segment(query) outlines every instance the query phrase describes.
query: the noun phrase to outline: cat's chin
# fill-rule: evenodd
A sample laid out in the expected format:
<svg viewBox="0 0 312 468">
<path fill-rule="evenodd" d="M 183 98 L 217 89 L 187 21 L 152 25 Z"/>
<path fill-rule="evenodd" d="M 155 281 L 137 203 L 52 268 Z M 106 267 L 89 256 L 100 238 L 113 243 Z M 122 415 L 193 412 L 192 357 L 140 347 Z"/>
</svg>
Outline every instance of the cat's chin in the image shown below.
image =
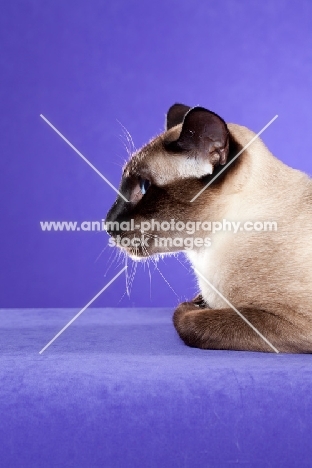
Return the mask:
<svg viewBox="0 0 312 468">
<path fill-rule="evenodd" d="M 151 255 L 147 255 L 147 254 L 143 252 L 138 250 L 139 249 L 134 249 L 122 247 L 122 251 L 132 260 L 137 262 L 146 260 L 146 259 L 150 258 Z"/>
<path fill-rule="evenodd" d="M 162 252 L 157 251 L 155 252 L 149 252 L 149 254 L 143 251 L 138 251 L 137 249 L 131 250 L 133 249 L 125 248 L 123 247 L 122 249 L 125 254 L 132 260 L 138 262 L 146 261 L 152 258 L 157 261 L 160 258 L 170 256 L 178 253 L 176 252 L 168 252 L 170 251 Z"/>
<path fill-rule="evenodd" d="M 132 261 L 141 262 L 147 261 L 153 259 L 153 261 L 157 261 L 161 258 L 171 256 L 175 254 L 177 254 L 177 252 L 154 252 L 149 255 L 139 255 L 134 253 L 130 253 L 128 250 L 126 253 Z"/>
<path fill-rule="evenodd" d="M 138 262 L 144 261 L 145 260 L 149 258 L 148 256 L 140 256 L 136 254 L 128 252 L 127 251 L 127 255 L 131 258 L 131 260 Z"/>
</svg>

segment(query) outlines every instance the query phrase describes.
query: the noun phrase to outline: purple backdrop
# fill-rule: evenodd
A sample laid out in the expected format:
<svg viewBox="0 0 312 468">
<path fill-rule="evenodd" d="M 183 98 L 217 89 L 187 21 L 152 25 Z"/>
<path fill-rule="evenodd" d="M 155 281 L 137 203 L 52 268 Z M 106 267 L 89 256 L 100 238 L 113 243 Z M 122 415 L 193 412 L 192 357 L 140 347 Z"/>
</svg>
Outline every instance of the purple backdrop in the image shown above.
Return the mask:
<svg viewBox="0 0 312 468">
<path fill-rule="evenodd" d="M 220 114 L 225 120 L 243 124 L 258 132 L 276 113 L 280 118 L 263 134 L 263 139 L 276 155 L 291 165 L 309 172 L 312 166 L 310 137 L 312 69 L 311 2 L 259 1 L 242 2 L 226 0 L 216 2 L 160 0 L 156 2 L 130 1 L 87 1 L 14 1 L 2 2 L 0 19 L 1 49 L 1 128 L 0 149 L 2 162 L 1 179 L 1 307 L 79 307 L 85 305 L 120 268 L 122 260 L 110 258 L 112 251 L 107 245 L 107 233 L 74 232 L 42 233 L 38 221 L 51 220 L 97 220 L 103 218 L 116 195 L 38 115 L 43 114 L 113 183 L 118 185 L 123 161 L 126 157 L 120 122 L 129 130 L 137 148 L 162 129 L 166 110 L 172 103 L 179 101 L 191 105 L 202 105 Z M 99 306 L 174 306 L 178 301 L 193 296 L 195 280 L 174 258 L 159 263 L 159 269 L 171 285 L 171 289 L 158 271 L 151 267 L 151 283 L 147 268 L 139 264 L 130 296 L 124 295 L 126 281 L 121 277 L 93 304 Z"/>
</svg>

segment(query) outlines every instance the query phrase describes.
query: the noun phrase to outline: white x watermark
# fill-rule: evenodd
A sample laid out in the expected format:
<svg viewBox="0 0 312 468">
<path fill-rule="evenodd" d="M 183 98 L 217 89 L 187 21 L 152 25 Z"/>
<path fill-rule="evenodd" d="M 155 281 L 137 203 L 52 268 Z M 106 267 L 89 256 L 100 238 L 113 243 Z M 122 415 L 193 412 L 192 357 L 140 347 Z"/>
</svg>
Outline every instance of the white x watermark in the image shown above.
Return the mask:
<svg viewBox="0 0 312 468">
<path fill-rule="evenodd" d="M 129 202 L 126 198 L 93 164 L 66 139 L 62 133 L 58 130 L 40 113 L 40 117 L 64 140 L 87 164 L 111 187 L 124 201 Z M 212 178 L 206 186 L 198 192 L 196 196 L 191 199 L 190 202 L 194 202 L 201 194 L 205 190 L 238 158 L 277 118 L 279 116 L 277 115 L 269 121 L 250 141 L 245 147 L 241 149 L 233 159 L 227 164 L 224 167 L 216 176 Z M 38 353 L 41 354 L 65 331 L 106 289 L 127 269 L 126 265 L 112 280 L 103 287 L 85 307 L 78 312 L 74 318 L 70 320 L 64 328 L 54 336 L 54 338 Z M 263 336 L 256 327 L 255 327 L 223 296 L 199 271 L 195 269 L 195 272 L 219 295 L 254 331 L 264 341 L 271 347 L 276 354 L 280 352 L 270 343 L 268 339 Z"/>
</svg>

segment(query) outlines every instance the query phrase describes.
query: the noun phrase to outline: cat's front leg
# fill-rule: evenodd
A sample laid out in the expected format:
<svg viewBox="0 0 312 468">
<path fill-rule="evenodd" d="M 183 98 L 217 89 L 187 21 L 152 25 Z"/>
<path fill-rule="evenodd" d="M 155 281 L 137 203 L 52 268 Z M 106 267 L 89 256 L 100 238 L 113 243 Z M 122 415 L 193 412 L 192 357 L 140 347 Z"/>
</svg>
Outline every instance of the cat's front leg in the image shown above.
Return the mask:
<svg viewBox="0 0 312 468">
<path fill-rule="evenodd" d="M 174 325 L 180 337 L 186 345 L 204 349 L 212 349 L 243 350 L 269 352 L 279 351 L 289 353 L 312 353 L 312 338 L 300 327 L 296 326 L 284 318 L 286 307 L 277 307 L 275 311 L 245 307 L 240 308 L 240 312 L 254 328 L 247 323 L 231 308 L 217 309 L 201 308 L 192 301 L 180 304 L 175 311 L 173 317 Z M 267 338 L 266 342 L 262 337 Z"/>
</svg>

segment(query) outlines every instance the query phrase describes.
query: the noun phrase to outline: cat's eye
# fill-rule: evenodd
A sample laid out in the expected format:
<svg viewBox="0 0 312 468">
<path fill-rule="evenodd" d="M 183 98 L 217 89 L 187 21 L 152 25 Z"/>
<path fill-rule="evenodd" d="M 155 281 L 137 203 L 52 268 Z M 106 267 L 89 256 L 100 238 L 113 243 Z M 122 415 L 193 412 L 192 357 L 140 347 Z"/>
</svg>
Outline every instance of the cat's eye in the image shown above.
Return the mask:
<svg viewBox="0 0 312 468">
<path fill-rule="evenodd" d="M 147 179 L 140 178 L 139 180 L 139 184 L 142 195 L 146 195 L 145 194 L 149 188 L 151 184 L 151 182 Z"/>
</svg>

